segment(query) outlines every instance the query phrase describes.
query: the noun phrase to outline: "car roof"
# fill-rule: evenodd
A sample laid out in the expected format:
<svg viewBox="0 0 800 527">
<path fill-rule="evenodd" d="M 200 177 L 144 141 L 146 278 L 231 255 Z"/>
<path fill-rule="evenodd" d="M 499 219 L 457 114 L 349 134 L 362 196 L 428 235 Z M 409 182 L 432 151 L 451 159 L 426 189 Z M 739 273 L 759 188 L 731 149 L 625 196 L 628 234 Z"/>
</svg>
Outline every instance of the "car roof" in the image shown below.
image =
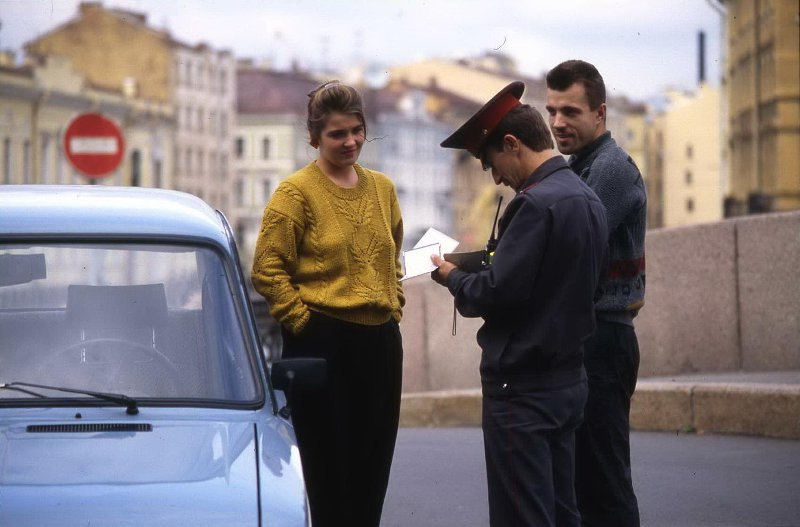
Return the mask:
<svg viewBox="0 0 800 527">
<path fill-rule="evenodd" d="M 34 236 L 65 236 L 90 237 L 184 239 L 203 239 L 227 248 L 229 244 L 221 215 L 202 200 L 190 194 L 171 190 L 135 187 L 119 187 L 95 185 L 0 185 L 0 238 Z"/>
</svg>

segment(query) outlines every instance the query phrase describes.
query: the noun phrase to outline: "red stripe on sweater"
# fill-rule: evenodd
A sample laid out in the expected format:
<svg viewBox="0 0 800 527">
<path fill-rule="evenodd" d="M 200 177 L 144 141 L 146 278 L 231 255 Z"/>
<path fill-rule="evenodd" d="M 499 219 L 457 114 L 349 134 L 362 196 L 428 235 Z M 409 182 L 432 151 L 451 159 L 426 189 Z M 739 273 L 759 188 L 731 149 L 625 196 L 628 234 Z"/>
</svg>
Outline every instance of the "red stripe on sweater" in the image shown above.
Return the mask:
<svg viewBox="0 0 800 527">
<path fill-rule="evenodd" d="M 633 278 L 645 271 L 645 257 L 643 256 L 639 258 L 626 260 L 616 260 L 609 263 L 608 273 L 607 274 L 609 279 L 628 279 Z"/>
</svg>

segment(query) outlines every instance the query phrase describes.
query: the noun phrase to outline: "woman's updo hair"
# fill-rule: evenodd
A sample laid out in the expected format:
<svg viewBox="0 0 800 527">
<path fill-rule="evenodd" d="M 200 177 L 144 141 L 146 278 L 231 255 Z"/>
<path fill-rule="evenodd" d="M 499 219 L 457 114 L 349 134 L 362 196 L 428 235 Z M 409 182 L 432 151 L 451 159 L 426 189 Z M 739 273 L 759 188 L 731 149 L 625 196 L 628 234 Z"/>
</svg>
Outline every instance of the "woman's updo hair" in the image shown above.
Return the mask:
<svg viewBox="0 0 800 527">
<path fill-rule="evenodd" d="M 366 131 L 366 122 L 364 116 L 362 97 L 358 91 L 352 87 L 341 83 L 337 79 L 321 85 L 309 93 L 307 127 L 310 138 L 310 144 L 316 148 L 319 144 L 322 131 L 330 114 L 336 112 L 357 115 Z"/>
</svg>

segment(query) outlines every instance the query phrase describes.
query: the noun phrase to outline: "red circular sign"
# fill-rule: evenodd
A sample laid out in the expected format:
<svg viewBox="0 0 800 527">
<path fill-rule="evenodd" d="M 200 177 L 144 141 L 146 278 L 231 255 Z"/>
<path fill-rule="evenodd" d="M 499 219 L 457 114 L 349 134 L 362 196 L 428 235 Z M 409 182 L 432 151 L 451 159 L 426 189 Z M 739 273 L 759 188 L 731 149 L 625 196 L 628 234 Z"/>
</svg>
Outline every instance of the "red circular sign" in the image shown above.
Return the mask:
<svg viewBox="0 0 800 527">
<path fill-rule="evenodd" d="M 90 178 L 100 178 L 108 175 L 118 168 L 124 153 L 124 141 L 119 127 L 111 120 L 98 113 L 86 113 L 78 116 L 71 121 L 66 130 L 64 137 L 64 148 L 65 156 L 75 169 Z"/>
</svg>

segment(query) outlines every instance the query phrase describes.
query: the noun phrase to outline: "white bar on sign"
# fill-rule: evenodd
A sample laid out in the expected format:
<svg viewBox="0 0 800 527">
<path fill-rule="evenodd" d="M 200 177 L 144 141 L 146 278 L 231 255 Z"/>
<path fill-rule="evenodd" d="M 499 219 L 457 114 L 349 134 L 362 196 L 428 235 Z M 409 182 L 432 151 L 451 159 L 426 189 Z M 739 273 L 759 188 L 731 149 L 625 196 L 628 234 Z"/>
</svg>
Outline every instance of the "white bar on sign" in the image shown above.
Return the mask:
<svg viewBox="0 0 800 527">
<path fill-rule="evenodd" d="M 73 154 L 116 154 L 118 150 L 118 143 L 115 137 L 99 137 L 84 136 L 80 137 L 75 137 L 70 139 L 70 149 Z"/>
</svg>

